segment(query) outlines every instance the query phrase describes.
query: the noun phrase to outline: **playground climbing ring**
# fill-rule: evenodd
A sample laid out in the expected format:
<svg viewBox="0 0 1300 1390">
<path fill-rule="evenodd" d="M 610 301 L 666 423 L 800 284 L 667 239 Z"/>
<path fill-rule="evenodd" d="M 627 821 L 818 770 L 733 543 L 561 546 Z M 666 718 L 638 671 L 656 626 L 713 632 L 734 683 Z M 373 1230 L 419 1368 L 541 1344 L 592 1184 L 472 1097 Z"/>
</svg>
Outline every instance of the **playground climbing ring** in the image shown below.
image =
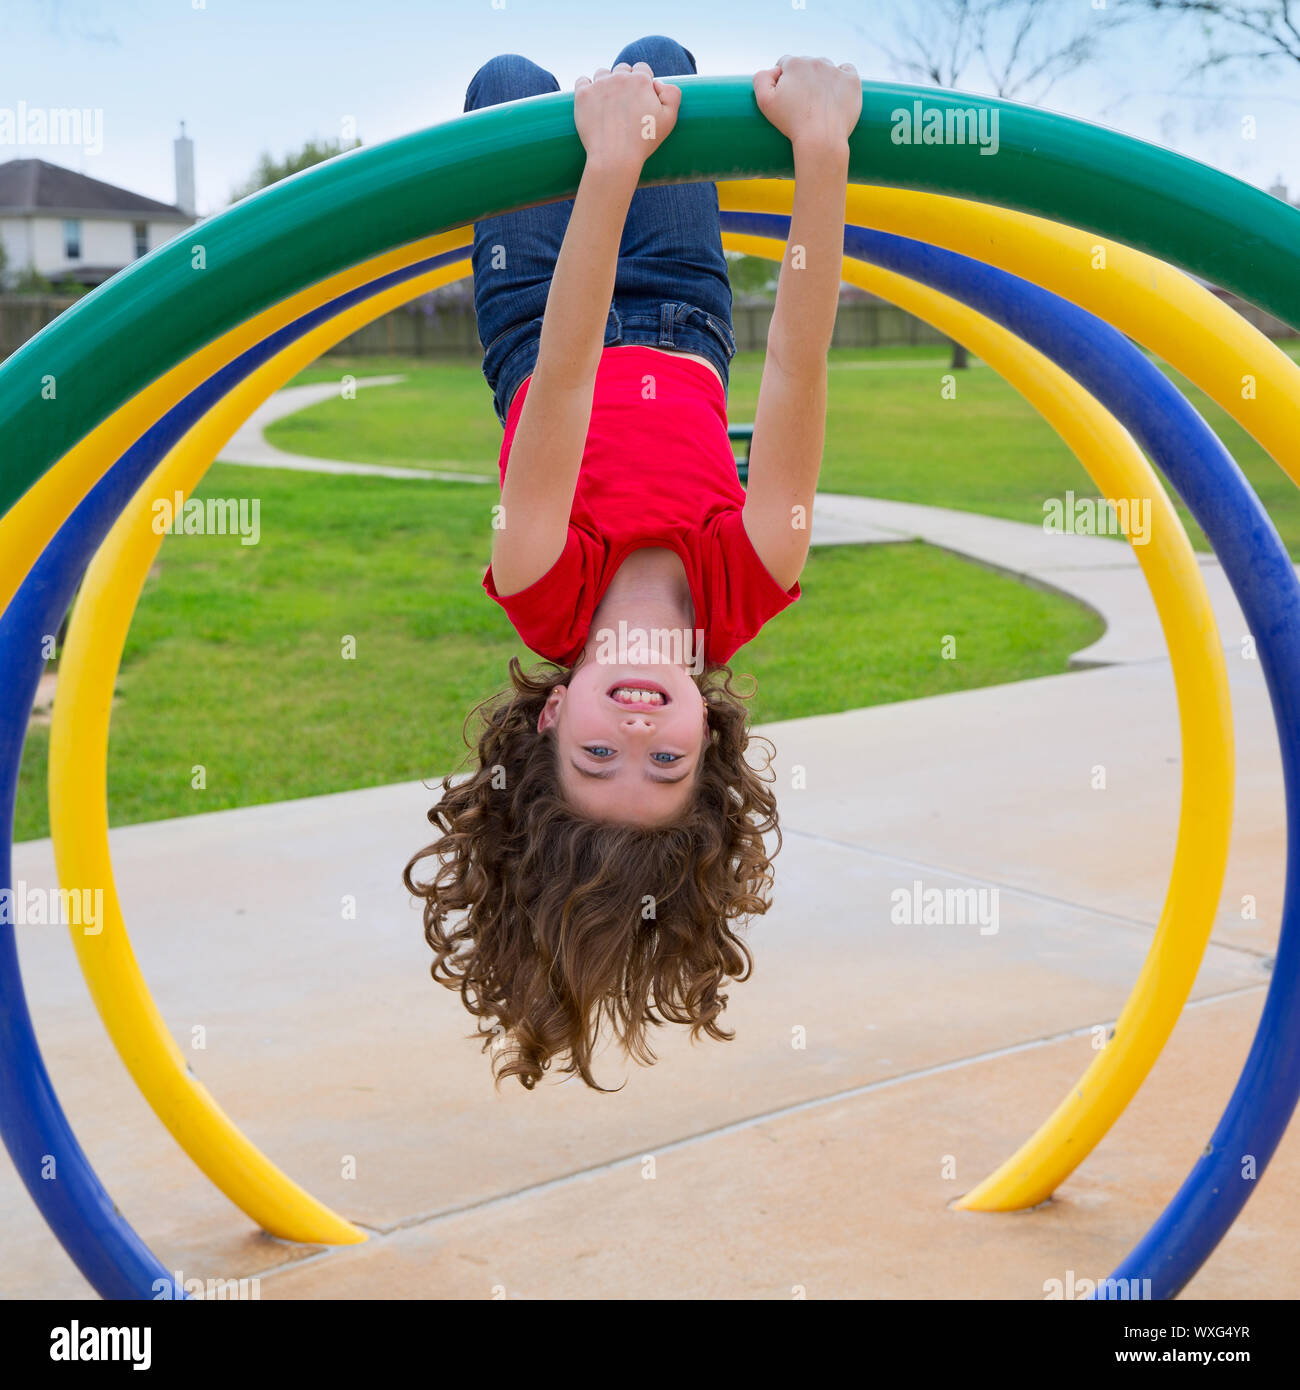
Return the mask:
<svg viewBox="0 0 1300 1390">
<path fill-rule="evenodd" d="M 864 112 L 852 140 L 844 275 L 962 340 L 1026 396 L 1071 446 L 1104 495 L 1151 498 L 1153 544 L 1137 551 L 1165 629 L 1180 709 L 1184 778 L 1174 865 L 1160 923 L 1112 1039 L 1033 1137 L 961 1202 L 980 1210 L 1019 1210 L 1044 1200 L 1088 1154 L 1135 1095 L 1177 1021 L 1209 939 L 1226 865 L 1233 780 L 1231 717 L 1222 646 L 1191 545 L 1145 455 L 1158 466 L 1210 539 L 1256 639 L 1280 738 L 1288 816 L 1286 889 L 1276 964 L 1252 1048 L 1209 1146 L 1114 1277 L 1150 1279 L 1155 1297 L 1174 1297 L 1214 1249 L 1251 1194 L 1242 1156 L 1262 1174 L 1300 1098 L 1300 584 L 1274 527 L 1239 468 L 1197 412 L 1130 339 L 1166 360 L 1220 403 L 1300 484 L 1300 367 L 1186 274 L 1193 271 L 1300 327 L 1300 211 L 1207 167 L 1107 130 L 1034 109 L 927 89 L 864 83 Z M 287 1240 L 341 1244 L 365 1238 L 261 1155 L 186 1067 L 138 968 L 114 888 L 106 817 L 110 694 L 133 612 L 160 539 L 151 524 L 153 497 L 191 493 L 223 444 L 264 399 L 333 343 L 397 305 L 468 273 L 469 225 L 478 217 L 574 195 L 583 161 L 569 93 L 492 107 L 304 172 L 195 227 L 89 295 L 0 366 L 0 555 L 0 656 L 9 679 L 0 690 L 0 888 L 10 887 L 13 811 L 28 714 L 43 665 L 43 645 L 81 586 L 63 657 L 49 754 L 51 825 L 61 883 L 104 888 L 104 931 L 92 940 L 73 932 L 80 963 L 111 1039 L 155 1112 L 207 1176 L 261 1227 Z M 23 989 L 13 926 L 0 926 L 0 1131 L 33 1201 L 80 1270 L 103 1297 L 148 1298 L 167 1271 L 118 1211 L 78 1143 L 48 1078 Z M 645 166 L 643 183 L 718 180 L 724 245 L 780 259 L 789 227 L 791 147 L 758 113 L 749 79 L 685 77 L 677 129 Z M 891 140 L 892 113 L 919 101 L 938 110 L 983 103 L 998 112 L 1001 154 L 986 161 L 969 145 L 899 146 Z M 52 1155 L 60 1180 L 42 1181 L 42 1164 Z"/>
</svg>

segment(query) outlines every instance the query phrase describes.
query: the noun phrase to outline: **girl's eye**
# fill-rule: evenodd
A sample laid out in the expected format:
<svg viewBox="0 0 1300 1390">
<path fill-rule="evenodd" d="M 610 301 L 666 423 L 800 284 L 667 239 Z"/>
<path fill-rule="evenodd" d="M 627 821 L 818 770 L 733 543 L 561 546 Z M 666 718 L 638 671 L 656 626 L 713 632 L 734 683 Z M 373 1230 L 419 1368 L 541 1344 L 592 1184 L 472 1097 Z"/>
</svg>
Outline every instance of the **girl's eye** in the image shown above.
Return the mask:
<svg viewBox="0 0 1300 1390">
<path fill-rule="evenodd" d="M 681 756 L 669 753 L 656 753 L 651 755 L 654 760 L 662 762 L 666 764 L 671 764 L 680 760 Z"/>
<path fill-rule="evenodd" d="M 614 750 L 604 746 L 597 746 L 593 747 L 585 747 L 584 751 L 596 758 L 606 758 L 612 756 Z"/>
</svg>

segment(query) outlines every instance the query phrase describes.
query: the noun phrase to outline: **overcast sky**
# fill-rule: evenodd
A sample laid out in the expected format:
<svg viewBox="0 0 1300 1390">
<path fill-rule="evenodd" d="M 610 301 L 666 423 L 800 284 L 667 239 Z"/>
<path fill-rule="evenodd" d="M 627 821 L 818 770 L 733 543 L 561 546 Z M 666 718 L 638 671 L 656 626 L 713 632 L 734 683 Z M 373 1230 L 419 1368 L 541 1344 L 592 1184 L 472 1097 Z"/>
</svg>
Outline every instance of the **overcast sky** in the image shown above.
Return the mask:
<svg viewBox="0 0 1300 1390">
<path fill-rule="evenodd" d="M 926 25 L 937 0 L 657 0 L 438 0 L 4 0 L 0 24 L 0 133 L 5 109 L 75 107 L 103 112 L 103 149 L 0 145 L 0 160 L 36 155 L 169 202 L 175 199 L 171 142 L 182 118 L 196 144 L 198 203 L 203 214 L 222 209 L 264 149 L 280 155 L 312 137 L 335 137 L 351 117 L 364 143 L 372 144 L 457 115 L 474 69 L 497 51 L 523 52 L 554 72 L 564 89 L 646 31 L 671 34 L 695 53 L 702 74 L 750 74 L 789 51 L 852 61 L 865 79 L 900 80 L 889 56 L 899 22 Z M 1300 198 L 1300 65 L 1239 71 L 1209 81 L 1187 76 L 1197 43 L 1194 32 L 1168 20 L 1147 20 L 1107 39 L 1099 59 L 1056 85 L 1037 103 L 1153 140 L 1266 188 L 1281 177 Z M 1125 0 L 1061 0 L 1060 25 L 1089 32 L 1110 22 Z M 990 90 L 977 63 L 959 85 L 972 92 Z"/>
</svg>

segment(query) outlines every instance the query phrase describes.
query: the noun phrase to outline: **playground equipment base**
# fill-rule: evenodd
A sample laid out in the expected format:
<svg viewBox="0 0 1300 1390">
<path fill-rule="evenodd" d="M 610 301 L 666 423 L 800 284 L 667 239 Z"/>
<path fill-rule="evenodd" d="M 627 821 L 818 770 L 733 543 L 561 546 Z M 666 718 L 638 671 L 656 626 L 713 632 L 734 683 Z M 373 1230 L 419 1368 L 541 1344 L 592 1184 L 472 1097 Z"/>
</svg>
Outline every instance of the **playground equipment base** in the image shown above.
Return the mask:
<svg viewBox="0 0 1300 1390">
<path fill-rule="evenodd" d="M 1051 1203 L 1025 1214 L 968 1213 L 947 1208 L 1031 1131 L 1091 1057 L 1097 1028 L 1113 1020 L 1142 961 L 1167 883 L 1179 795 L 1178 734 L 1167 662 L 1112 668 L 774 726 L 786 837 L 774 911 L 751 927 L 757 974 L 730 992 L 735 1043 L 688 1045 L 677 1029 L 660 1035 L 660 1065 L 639 1070 L 608 1054 L 599 1075 L 622 1093 L 599 1096 L 574 1083 L 495 1093 L 458 1001 L 429 982 L 419 919 L 397 880 L 402 861 L 423 833 L 430 793 L 415 783 L 126 828 L 113 833 L 114 863 L 140 962 L 190 1063 L 257 1143 L 371 1237 L 365 1244 L 329 1250 L 271 1240 L 205 1181 L 162 1128 L 105 1042 L 63 928 L 22 927 L 23 964 L 53 1080 L 90 1155 L 128 1219 L 165 1263 L 188 1279 L 259 1279 L 260 1298 L 782 1298 L 1039 1298 L 1106 1276 L 1168 1200 L 1220 1116 L 1259 1017 L 1281 909 L 1283 818 L 1277 748 L 1258 665 L 1229 656 L 1238 756 L 1237 821 L 1218 923 L 1186 1013 L 1136 1101 Z M 1285 1138 L 1256 1195 L 1183 1297 L 1287 1298 L 1300 1284 L 1300 1132 Z M 91 1296 L 8 1165 L 0 1165 L 0 1297 Z M 998 889 L 998 927 L 892 923 L 892 892 L 922 887 Z M 49 842 L 18 846 L 14 877 L 32 887 L 54 883 Z M 1241 920 L 1243 896 L 1256 900 L 1257 920 Z M 343 895 L 356 896 L 356 920 L 342 918 Z"/>
</svg>

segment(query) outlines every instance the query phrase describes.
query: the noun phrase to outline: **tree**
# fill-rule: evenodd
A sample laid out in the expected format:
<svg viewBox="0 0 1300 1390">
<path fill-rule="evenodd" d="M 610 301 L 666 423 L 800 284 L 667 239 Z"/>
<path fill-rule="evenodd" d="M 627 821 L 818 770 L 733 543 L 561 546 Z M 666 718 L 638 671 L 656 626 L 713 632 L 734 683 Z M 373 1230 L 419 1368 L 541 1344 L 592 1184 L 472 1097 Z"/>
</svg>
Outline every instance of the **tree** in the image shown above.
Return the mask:
<svg viewBox="0 0 1300 1390">
<path fill-rule="evenodd" d="M 1113 15 L 1079 6 L 1074 0 L 926 0 L 912 20 L 906 13 L 895 20 L 893 41 L 881 45 L 896 74 L 947 89 L 970 86 L 1001 98 L 1039 103 L 1060 79 L 1093 59 L 1116 20 Z M 954 341 L 952 367 L 965 368 L 969 362 L 965 348 Z"/>
<path fill-rule="evenodd" d="M 267 151 L 262 154 L 251 177 L 231 191 L 231 201 L 237 201 L 305 169 L 323 162 L 360 145 L 360 139 L 347 144 L 339 140 L 321 140 L 312 138 L 298 151 L 289 153 L 277 161 Z"/>
<path fill-rule="evenodd" d="M 54 295 L 54 286 L 48 279 L 33 268 L 29 266 L 19 272 L 12 287 L 14 293 L 26 295 Z"/>
<path fill-rule="evenodd" d="M 1300 63 L 1300 3 L 1296 0 L 1263 0 L 1259 3 L 1226 3 L 1222 0 L 1128 0 L 1128 7 L 1198 21 L 1207 48 L 1204 56 L 1195 63 L 1193 71 L 1204 72 L 1223 69 L 1235 64 L 1271 64 L 1279 61 Z"/>
<path fill-rule="evenodd" d="M 726 256 L 728 273 L 733 293 L 737 295 L 760 295 L 771 299 L 777 275 L 772 261 L 738 252 L 727 252 Z"/>
<path fill-rule="evenodd" d="M 895 21 L 895 43 L 882 45 L 897 73 L 950 89 L 969 83 L 1000 98 L 1039 104 L 1058 80 L 1094 59 L 1107 32 L 1117 21 L 1112 12 L 1090 10 L 1070 0 L 928 0 L 920 9 L 921 28 L 902 17 Z"/>
</svg>

